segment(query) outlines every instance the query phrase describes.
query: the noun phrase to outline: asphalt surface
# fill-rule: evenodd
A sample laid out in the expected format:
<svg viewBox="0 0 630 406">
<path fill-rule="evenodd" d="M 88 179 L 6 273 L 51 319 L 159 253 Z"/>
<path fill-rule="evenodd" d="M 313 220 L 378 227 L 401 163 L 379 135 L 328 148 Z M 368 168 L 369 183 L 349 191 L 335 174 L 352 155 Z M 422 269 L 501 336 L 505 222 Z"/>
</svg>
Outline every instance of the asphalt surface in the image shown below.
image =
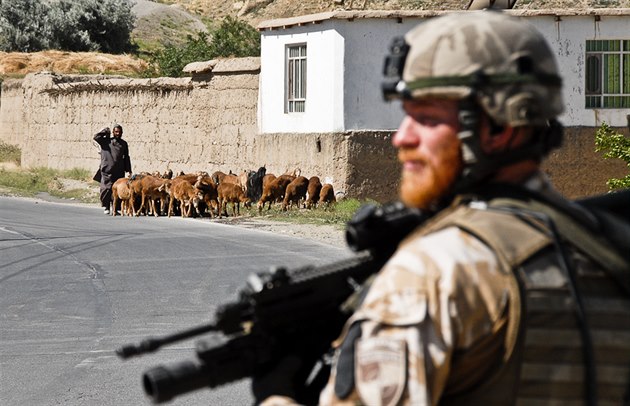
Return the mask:
<svg viewBox="0 0 630 406">
<path fill-rule="evenodd" d="M 194 359 L 195 342 L 207 336 L 170 345 L 156 353 L 123 361 L 113 351 L 125 344 L 136 343 L 149 336 L 161 336 L 210 322 L 219 304 L 235 300 L 249 273 L 268 269 L 273 263 L 291 268 L 307 264 L 326 264 L 349 255 L 346 249 L 303 239 L 194 219 L 140 217 L 136 218 L 104 216 L 99 208 L 0 196 L 0 405 L 140 405 L 151 404 L 141 388 L 142 373 L 156 365 Z M 248 405 L 252 403 L 248 381 L 244 380 L 217 389 L 197 391 L 174 399 L 171 405 Z"/>
</svg>

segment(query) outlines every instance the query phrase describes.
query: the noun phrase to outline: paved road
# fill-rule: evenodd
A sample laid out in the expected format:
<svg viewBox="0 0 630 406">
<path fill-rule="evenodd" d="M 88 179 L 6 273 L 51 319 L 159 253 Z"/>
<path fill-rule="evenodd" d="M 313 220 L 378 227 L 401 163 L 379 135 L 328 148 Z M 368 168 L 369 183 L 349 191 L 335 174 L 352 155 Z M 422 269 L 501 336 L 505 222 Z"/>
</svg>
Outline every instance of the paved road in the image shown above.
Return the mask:
<svg viewBox="0 0 630 406">
<path fill-rule="evenodd" d="M 141 376 L 144 371 L 159 364 L 194 358 L 194 340 L 178 343 L 154 354 L 126 361 L 119 360 L 112 351 L 123 345 L 150 336 L 159 336 L 208 322 L 219 304 L 234 299 L 249 273 L 266 269 L 271 263 L 294 267 L 308 263 L 326 264 L 349 254 L 345 249 L 311 241 L 213 223 L 209 220 L 169 218 L 115 218 L 104 216 L 99 208 L 15 198 L 0 197 L 0 405 L 149 405 L 141 386 Z M 176 399 L 171 405 L 247 405 L 252 403 L 247 380 L 215 390 L 203 390 Z"/>
</svg>

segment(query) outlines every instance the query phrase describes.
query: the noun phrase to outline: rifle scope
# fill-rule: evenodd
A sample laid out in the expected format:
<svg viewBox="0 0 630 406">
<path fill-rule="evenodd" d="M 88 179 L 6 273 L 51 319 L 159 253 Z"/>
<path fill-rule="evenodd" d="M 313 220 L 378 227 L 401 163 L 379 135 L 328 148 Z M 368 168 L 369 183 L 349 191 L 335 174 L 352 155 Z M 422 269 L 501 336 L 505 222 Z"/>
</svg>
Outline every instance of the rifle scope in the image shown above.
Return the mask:
<svg viewBox="0 0 630 406">
<path fill-rule="evenodd" d="M 349 248 L 356 252 L 364 250 L 376 250 L 385 255 L 389 255 L 393 252 L 400 241 L 414 229 L 428 219 L 431 214 L 418 209 L 408 208 L 401 202 L 394 202 L 381 206 L 369 204 L 361 207 L 347 224 L 345 237 Z"/>
</svg>

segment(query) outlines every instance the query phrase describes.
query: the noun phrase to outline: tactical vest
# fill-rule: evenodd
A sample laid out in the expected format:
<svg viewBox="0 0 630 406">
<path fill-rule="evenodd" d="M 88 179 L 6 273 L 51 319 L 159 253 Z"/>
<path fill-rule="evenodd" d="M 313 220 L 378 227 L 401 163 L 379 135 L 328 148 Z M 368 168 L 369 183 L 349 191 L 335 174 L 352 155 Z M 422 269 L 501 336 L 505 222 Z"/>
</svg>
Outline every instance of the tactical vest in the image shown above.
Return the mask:
<svg viewBox="0 0 630 406">
<path fill-rule="evenodd" d="M 487 201 L 459 203 L 441 213 L 423 227 L 424 234 L 455 226 L 483 241 L 495 252 L 503 272 L 514 275 L 510 291 L 509 321 L 505 335 L 505 349 L 502 365 L 479 386 L 457 393 L 444 393 L 439 404 L 446 405 L 586 405 L 587 382 L 596 382 L 591 391 L 596 396 L 598 405 L 628 405 L 630 392 L 630 294 L 620 286 L 629 284 L 630 265 L 601 235 L 597 235 L 560 209 L 539 201 L 501 198 Z M 582 309 L 588 326 L 593 354 L 584 351 L 584 338 L 581 334 L 579 313 Z M 477 366 L 465 359 L 453 359 L 454 363 L 473 372 Z M 588 358 L 594 360 L 596 379 L 588 374 Z M 572 274 L 576 280 L 571 284 Z"/>
</svg>

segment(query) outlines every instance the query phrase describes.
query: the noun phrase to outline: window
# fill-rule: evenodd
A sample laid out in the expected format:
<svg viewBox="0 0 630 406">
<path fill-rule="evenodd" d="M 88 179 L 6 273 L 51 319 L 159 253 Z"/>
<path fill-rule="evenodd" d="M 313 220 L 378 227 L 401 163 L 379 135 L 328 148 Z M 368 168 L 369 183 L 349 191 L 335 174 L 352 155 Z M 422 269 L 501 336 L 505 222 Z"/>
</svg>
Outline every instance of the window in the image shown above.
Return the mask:
<svg viewBox="0 0 630 406">
<path fill-rule="evenodd" d="M 307 49 L 305 44 L 301 45 L 291 45 L 286 48 L 286 113 L 305 112 L 306 94 L 306 54 Z"/>
<path fill-rule="evenodd" d="M 585 80 L 586 97 L 585 108 L 630 108 L 630 40 L 586 40 Z"/>
</svg>

